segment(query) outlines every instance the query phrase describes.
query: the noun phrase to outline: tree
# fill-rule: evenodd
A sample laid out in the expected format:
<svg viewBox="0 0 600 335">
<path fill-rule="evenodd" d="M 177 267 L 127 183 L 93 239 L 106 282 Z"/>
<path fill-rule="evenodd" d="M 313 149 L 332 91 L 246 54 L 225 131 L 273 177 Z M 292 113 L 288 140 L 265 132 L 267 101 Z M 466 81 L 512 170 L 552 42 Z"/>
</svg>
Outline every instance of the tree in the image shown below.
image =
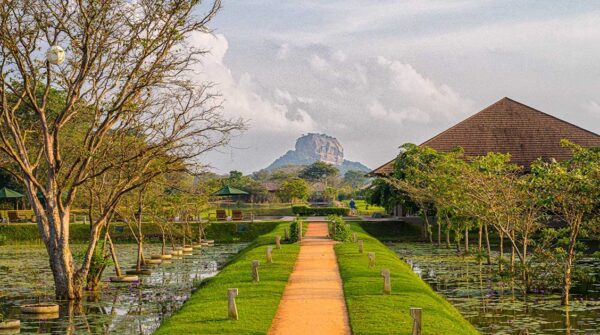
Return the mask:
<svg viewBox="0 0 600 335">
<path fill-rule="evenodd" d="M 565 256 L 563 286 L 561 300 L 562 305 L 569 305 L 569 294 L 571 286 L 571 278 L 575 253 L 575 246 L 583 226 L 587 221 L 591 222 L 600 205 L 600 148 L 585 149 L 564 139 L 560 144 L 571 149 L 572 159 L 560 162 L 553 161 L 548 163 L 539 160 L 532 164 L 532 173 L 537 188 L 541 195 L 544 206 L 552 213 L 558 216 L 569 226 L 569 241 Z"/>
<path fill-rule="evenodd" d="M 317 161 L 303 168 L 299 174 L 299 177 L 308 181 L 313 182 L 324 180 L 326 180 L 332 177 L 339 175 L 339 170 L 334 166 L 321 161 Z"/>
<path fill-rule="evenodd" d="M 289 201 L 293 203 L 297 201 L 304 201 L 308 198 L 309 194 L 309 187 L 307 183 L 303 179 L 299 178 L 291 178 L 283 182 L 280 188 L 277 193 L 280 198 L 285 201 Z"/>
<path fill-rule="evenodd" d="M 207 25 L 220 9 L 220 1 L 216 0 L 205 15 L 198 16 L 195 9 L 198 1 L 176 0 L 152 0 L 130 3 L 115 0 L 101 1 L 79 1 L 54 0 L 42 2 L 22 1 L 5 1 L 0 8 L 0 152 L 5 163 L 3 167 L 24 185 L 27 196 L 36 216 L 41 238 L 46 247 L 54 279 L 56 297 L 67 299 L 79 299 L 99 237 L 120 199 L 126 194 L 146 184 L 161 174 L 193 168 L 192 164 L 199 155 L 227 143 L 231 132 L 243 128 L 242 122 L 229 120 L 221 117 L 219 100 L 209 92 L 211 85 L 191 82 L 186 75 L 204 52 L 187 44 L 188 38 L 194 33 L 208 31 Z M 69 214 L 81 188 L 110 174 L 118 176 L 123 169 L 130 174 L 111 186 L 111 192 L 102 198 L 101 210 L 91 224 L 90 237 L 85 256 L 80 265 L 75 266 L 69 242 Z M 56 65 L 40 59 L 45 45 L 59 45 L 65 48 L 67 56 L 64 64 Z M 69 137 L 73 134 L 80 134 L 76 139 Z"/>
</svg>

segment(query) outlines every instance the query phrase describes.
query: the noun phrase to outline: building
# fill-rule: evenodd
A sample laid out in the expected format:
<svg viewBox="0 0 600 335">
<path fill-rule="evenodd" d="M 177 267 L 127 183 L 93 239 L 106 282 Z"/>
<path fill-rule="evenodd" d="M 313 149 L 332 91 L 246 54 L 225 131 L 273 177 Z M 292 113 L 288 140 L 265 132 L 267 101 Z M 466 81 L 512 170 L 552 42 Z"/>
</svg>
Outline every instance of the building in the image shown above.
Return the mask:
<svg viewBox="0 0 600 335">
<path fill-rule="evenodd" d="M 513 162 L 527 168 L 531 163 L 539 158 L 546 160 L 554 159 L 561 160 L 570 158 L 570 149 L 561 147 L 560 140 L 567 139 L 584 147 L 591 147 L 600 146 L 600 135 L 577 126 L 540 111 L 506 97 L 419 145 L 430 147 L 438 151 L 446 152 L 458 147 L 462 147 L 466 156 L 485 156 L 488 152 L 509 153 Z M 394 169 L 395 158 L 370 172 L 375 176 L 385 176 L 390 174 Z M 393 215 L 403 215 L 401 208 L 394 208 Z"/>
<path fill-rule="evenodd" d="M 485 155 L 489 152 L 510 153 L 512 162 L 526 167 L 539 158 L 547 160 L 552 159 L 561 160 L 568 159 L 570 155 L 570 149 L 561 147 L 560 143 L 561 139 L 567 139 L 584 147 L 591 147 L 600 146 L 600 135 L 587 130 L 506 97 L 419 145 L 430 147 L 438 151 L 446 152 L 458 147 L 463 147 L 466 156 L 480 156 Z M 395 159 L 373 170 L 370 174 L 384 176 L 390 174 L 393 170 Z"/>
</svg>

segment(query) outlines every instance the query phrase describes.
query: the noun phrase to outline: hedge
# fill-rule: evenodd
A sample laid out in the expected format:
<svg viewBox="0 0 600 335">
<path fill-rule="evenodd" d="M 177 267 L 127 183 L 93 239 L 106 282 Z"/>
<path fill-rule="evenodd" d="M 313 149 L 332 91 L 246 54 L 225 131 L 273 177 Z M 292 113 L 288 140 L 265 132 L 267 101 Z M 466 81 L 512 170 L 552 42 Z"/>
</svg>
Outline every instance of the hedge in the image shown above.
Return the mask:
<svg viewBox="0 0 600 335">
<path fill-rule="evenodd" d="M 270 222 L 238 223 L 232 222 L 214 223 L 209 225 L 205 231 L 208 238 L 220 243 L 243 242 L 250 242 L 254 240 L 259 236 L 271 231 L 277 226 L 278 222 Z M 40 241 L 39 233 L 37 225 L 31 224 L 13 224 L 11 225 L 0 225 L 0 235 L 6 236 L 6 243 L 29 241 L 32 242 Z M 113 224 L 111 227 L 111 238 L 116 242 L 130 242 L 134 240 L 128 227 L 123 224 Z M 89 225 L 83 224 L 70 224 L 70 240 L 73 242 L 86 242 L 89 238 Z M 160 229 L 157 225 L 149 224 L 144 224 L 143 230 L 146 240 L 151 241 L 159 241 L 161 237 Z M 198 224 L 191 224 L 193 233 L 198 231 Z"/>
<path fill-rule="evenodd" d="M 304 205 L 300 205 L 298 206 L 292 206 L 292 211 L 295 215 L 306 216 L 325 216 L 332 215 L 347 216 L 349 213 L 349 208 L 341 207 L 311 207 Z"/>
</svg>

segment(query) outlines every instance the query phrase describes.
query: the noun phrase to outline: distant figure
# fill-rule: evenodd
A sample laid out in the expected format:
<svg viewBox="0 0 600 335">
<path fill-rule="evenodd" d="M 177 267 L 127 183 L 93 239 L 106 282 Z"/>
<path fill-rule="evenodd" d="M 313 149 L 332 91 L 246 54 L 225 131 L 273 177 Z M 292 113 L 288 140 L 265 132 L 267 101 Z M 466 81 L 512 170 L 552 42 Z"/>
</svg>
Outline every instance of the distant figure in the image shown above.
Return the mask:
<svg viewBox="0 0 600 335">
<path fill-rule="evenodd" d="M 353 216 L 356 212 L 356 204 L 354 200 L 355 199 L 351 199 L 349 203 L 350 211 Z"/>
</svg>

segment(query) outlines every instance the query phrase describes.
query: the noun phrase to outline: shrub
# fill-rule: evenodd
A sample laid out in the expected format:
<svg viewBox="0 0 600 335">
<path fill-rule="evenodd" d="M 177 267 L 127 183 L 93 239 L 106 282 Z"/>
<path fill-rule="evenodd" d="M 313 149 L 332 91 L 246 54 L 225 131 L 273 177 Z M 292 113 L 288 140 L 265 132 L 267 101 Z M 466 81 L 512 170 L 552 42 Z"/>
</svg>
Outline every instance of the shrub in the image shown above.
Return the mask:
<svg viewBox="0 0 600 335">
<path fill-rule="evenodd" d="M 5 235 L 1 235 L 0 233 L 0 245 L 3 245 L 6 241 L 7 239 Z"/>
<path fill-rule="evenodd" d="M 304 205 L 298 206 L 292 206 L 292 210 L 295 215 L 306 216 L 321 216 L 334 215 L 345 216 L 349 214 L 349 208 L 341 207 L 311 207 Z"/>
<path fill-rule="evenodd" d="M 337 241 L 345 242 L 346 241 L 350 241 L 351 237 L 351 229 L 350 225 L 345 222 L 340 216 L 335 215 L 331 215 L 327 218 L 329 222 L 328 226 L 329 230 L 329 234 L 331 238 Z"/>
<path fill-rule="evenodd" d="M 301 223 L 299 220 L 295 220 L 297 221 L 292 222 L 290 226 L 290 237 L 289 241 L 290 243 L 294 243 L 298 241 L 298 224 Z"/>
</svg>

